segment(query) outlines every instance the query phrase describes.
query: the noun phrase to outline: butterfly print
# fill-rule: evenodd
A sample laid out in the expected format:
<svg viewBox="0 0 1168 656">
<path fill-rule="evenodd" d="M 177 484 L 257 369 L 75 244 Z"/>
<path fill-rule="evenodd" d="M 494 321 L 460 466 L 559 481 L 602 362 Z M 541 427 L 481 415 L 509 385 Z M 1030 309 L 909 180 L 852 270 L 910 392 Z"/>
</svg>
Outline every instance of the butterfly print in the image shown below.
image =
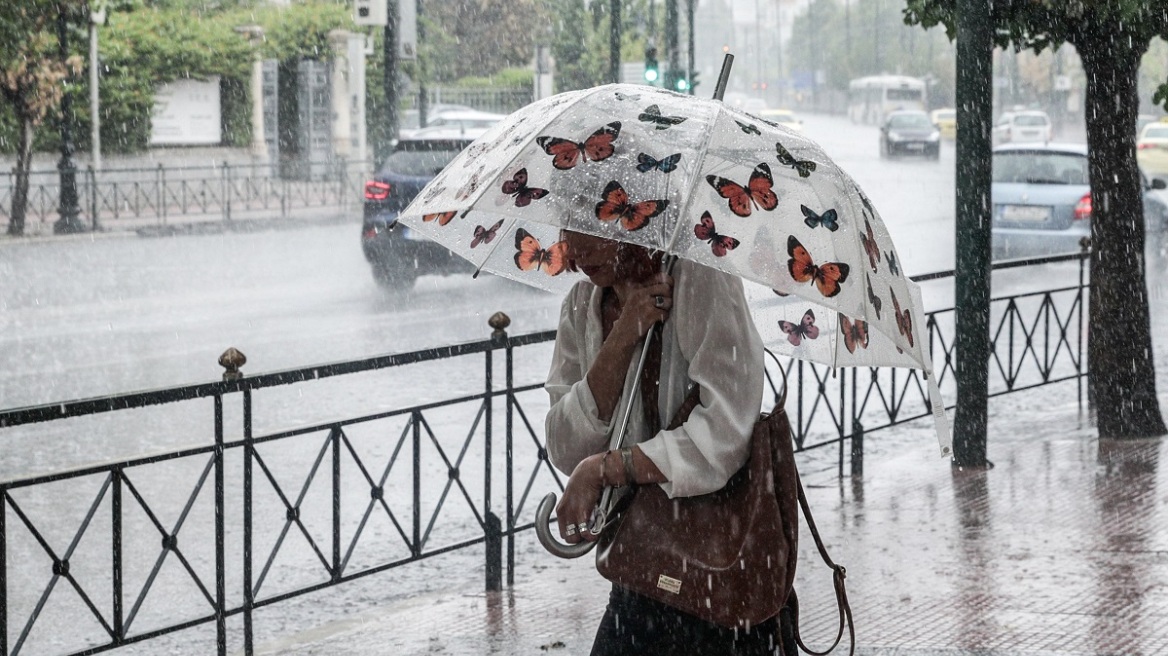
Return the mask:
<svg viewBox="0 0 1168 656">
<path fill-rule="evenodd" d="M 744 123 L 735 119 L 735 121 L 741 130 L 746 134 L 761 135 L 761 133 L 756 126 L 752 124 Z"/>
<path fill-rule="evenodd" d="M 868 325 L 866 321 L 856 320 L 854 322 L 844 315 L 840 314 L 839 319 L 841 331 L 843 335 L 845 346 L 850 353 L 854 353 L 857 347 L 867 349 L 869 341 Z"/>
<path fill-rule="evenodd" d="M 897 299 L 894 292 L 890 289 L 891 298 L 898 330 L 900 334 L 906 338 L 910 347 L 914 346 L 914 342 L 911 313 L 909 309 L 901 310 Z"/>
<path fill-rule="evenodd" d="M 798 325 L 787 321 L 781 320 L 778 321 L 779 327 L 787 336 L 788 341 L 794 346 L 799 346 L 803 339 L 813 340 L 817 338 L 819 334 L 819 330 L 815 323 L 815 317 L 812 310 L 808 308 Z"/>
<path fill-rule="evenodd" d="M 465 184 L 456 192 L 455 197 L 456 200 L 466 200 L 477 190 L 480 183 L 480 176 L 482 171 L 482 167 L 479 170 L 473 173 Z"/>
<path fill-rule="evenodd" d="M 454 218 L 458 211 L 449 211 L 440 213 L 427 214 L 423 216 L 423 221 L 426 222 L 437 220 L 439 226 L 445 226 Z"/>
<path fill-rule="evenodd" d="M 697 238 L 708 242 L 714 255 L 718 257 L 726 256 L 727 251 L 735 249 L 740 244 L 739 240 L 725 235 L 721 235 L 716 232 L 715 224 L 710 213 L 706 211 L 702 215 L 699 223 L 694 226 L 694 233 Z"/>
<path fill-rule="evenodd" d="M 658 160 L 647 154 L 639 152 L 637 170 L 643 173 L 656 169 L 666 173 L 674 171 L 677 167 L 682 155 L 678 153 L 668 156 L 661 160 Z"/>
<path fill-rule="evenodd" d="M 822 226 L 833 232 L 839 230 L 838 215 L 835 209 L 828 209 L 822 215 L 815 212 L 804 205 L 800 205 L 800 209 L 805 217 L 804 221 L 806 225 L 811 228 Z"/>
<path fill-rule="evenodd" d="M 563 272 L 567 267 L 567 242 L 563 241 L 556 242 L 546 249 L 542 248 L 539 241 L 524 229 L 520 228 L 515 233 L 515 246 L 517 250 L 514 259 L 517 267 L 522 271 L 531 271 L 542 270 L 550 276 L 555 276 Z"/>
<path fill-rule="evenodd" d="M 643 228 L 651 218 L 661 214 L 669 204 L 667 200 L 654 200 L 631 203 L 627 193 L 617 181 L 613 180 L 608 183 L 603 192 L 603 200 L 595 205 L 595 212 L 598 219 L 602 221 L 612 221 L 619 218 L 622 226 L 627 230 L 634 231 Z"/>
<path fill-rule="evenodd" d="M 516 207 L 526 207 L 531 201 L 540 199 L 548 195 L 549 191 L 546 189 L 531 187 L 527 185 L 528 177 L 526 167 L 516 172 L 511 180 L 504 181 L 501 189 L 503 193 L 511 196 L 515 198 L 514 202 Z"/>
<path fill-rule="evenodd" d="M 776 142 L 776 148 L 778 161 L 785 166 L 791 167 L 798 172 L 799 176 L 804 178 L 809 177 L 811 173 L 815 171 L 817 166 L 815 162 L 810 160 L 798 160 L 780 143 Z"/>
<path fill-rule="evenodd" d="M 428 188 L 423 196 L 423 202 L 429 202 L 442 193 L 446 191 L 445 187 L 439 185 Z"/>
<path fill-rule="evenodd" d="M 656 130 L 664 130 L 679 124 L 685 121 L 687 117 L 675 116 L 665 116 L 661 114 L 659 106 L 654 104 L 647 107 L 638 117 L 640 121 L 654 124 Z"/>
<path fill-rule="evenodd" d="M 867 285 L 867 294 L 870 305 L 875 311 L 877 320 L 881 319 L 882 299 L 874 293 L 872 284 L 870 278 L 865 274 Z"/>
<path fill-rule="evenodd" d="M 860 235 L 862 246 L 868 257 L 873 274 L 878 272 L 878 264 L 881 259 L 881 254 L 875 239 L 874 232 L 867 218 L 865 218 L 865 234 Z"/>
<path fill-rule="evenodd" d="M 788 253 L 791 257 L 788 262 L 788 269 L 790 274 L 795 281 L 800 283 L 813 282 L 818 290 L 823 296 L 828 298 L 836 296 L 842 289 L 841 284 L 847 280 L 850 268 L 848 264 L 840 262 L 829 262 L 819 265 L 815 264 L 810 254 L 802 244 L 793 235 L 788 238 Z"/>
<path fill-rule="evenodd" d="M 713 175 L 707 175 L 706 180 L 717 192 L 721 197 L 727 199 L 731 211 L 735 214 L 742 217 L 750 216 L 752 212 L 752 204 L 766 211 L 773 211 L 777 205 L 778 199 L 773 190 L 773 179 L 769 165 L 760 162 L 753 171 L 746 187 L 740 185 L 730 180 Z"/>
<path fill-rule="evenodd" d="M 612 122 L 595 131 L 583 142 L 578 143 L 568 139 L 546 136 L 540 136 L 535 140 L 547 155 L 553 155 L 552 166 L 559 170 L 567 170 L 572 168 L 583 159 L 596 162 L 604 160 L 612 156 L 615 151 L 613 143 L 619 135 L 621 127 L 621 122 Z"/>
<path fill-rule="evenodd" d="M 484 243 L 489 244 L 496 236 L 497 232 L 504 222 L 502 218 L 494 224 L 489 229 L 477 224 L 474 230 L 474 235 L 470 243 L 470 248 L 475 248 L 480 244 Z"/>
<path fill-rule="evenodd" d="M 893 275 L 900 276 L 899 264 L 898 263 L 895 252 L 891 251 L 885 252 L 885 257 L 888 263 L 889 268 Z"/>
</svg>

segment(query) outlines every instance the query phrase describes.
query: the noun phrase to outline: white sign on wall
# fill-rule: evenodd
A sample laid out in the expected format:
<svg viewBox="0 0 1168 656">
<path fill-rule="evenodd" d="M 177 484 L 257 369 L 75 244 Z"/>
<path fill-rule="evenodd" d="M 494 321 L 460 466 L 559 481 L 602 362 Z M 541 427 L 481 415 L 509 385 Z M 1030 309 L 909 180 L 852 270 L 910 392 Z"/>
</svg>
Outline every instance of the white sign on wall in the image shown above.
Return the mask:
<svg viewBox="0 0 1168 656">
<path fill-rule="evenodd" d="M 160 85 L 156 89 L 152 116 L 151 145 L 219 145 L 222 141 L 219 76 L 213 76 L 205 81 L 182 79 Z"/>
</svg>

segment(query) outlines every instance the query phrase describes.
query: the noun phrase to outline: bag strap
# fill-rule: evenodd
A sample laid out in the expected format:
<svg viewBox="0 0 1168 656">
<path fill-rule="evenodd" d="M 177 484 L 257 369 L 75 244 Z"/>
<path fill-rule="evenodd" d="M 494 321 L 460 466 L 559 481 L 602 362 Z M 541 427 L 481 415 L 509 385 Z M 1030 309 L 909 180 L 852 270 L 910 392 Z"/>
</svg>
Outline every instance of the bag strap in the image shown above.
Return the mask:
<svg viewBox="0 0 1168 656">
<path fill-rule="evenodd" d="M 813 519 L 800 477 L 797 472 L 796 479 L 799 503 L 820 556 L 828 567 L 833 570 L 833 580 L 837 604 L 840 615 L 837 636 L 831 646 L 820 652 L 809 649 L 802 640 L 799 629 L 797 600 L 794 605 L 793 622 L 794 636 L 799 649 L 812 656 L 824 656 L 834 650 L 841 642 L 846 624 L 850 642 L 849 656 L 855 653 L 855 635 L 852 614 L 845 587 L 846 569 L 841 565 L 834 563 L 828 554 Z"/>
</svg>

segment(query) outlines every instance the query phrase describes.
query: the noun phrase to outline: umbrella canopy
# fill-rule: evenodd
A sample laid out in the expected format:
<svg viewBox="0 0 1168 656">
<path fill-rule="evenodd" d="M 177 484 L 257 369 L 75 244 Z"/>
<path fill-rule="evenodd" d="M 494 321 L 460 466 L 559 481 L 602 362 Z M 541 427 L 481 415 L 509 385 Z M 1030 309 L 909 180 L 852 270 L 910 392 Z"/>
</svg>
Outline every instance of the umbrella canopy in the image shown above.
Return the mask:
<svg viewBox="0 0 1168 656">
<path fill-rule="evenodd" d="M 919 289 L 903 275 L 895 248 L 880 217 L 858 185 L 811 140 L 780 125 L 737 111 L 718 100 L 706 100 L 645 86 L 614 84 L 556 95 L 524 107 L 494 127 L 452 161 L 400 215 L 398 223 L 446 246 L 484 270 L 551 291 L 564 291 L 579 278 L 566 270 L 566 249 L 559 233 L 567 229 L 645 246 L 725 271 L 762 286 L 752 304 L 763 341 L 782 354 L 837 366 L 895 366 L 931 370 Z M 933 376 L 928 376 L 937 422 L 944 422 L 943 406 Z M 944 454 L 949 452 L 948 424 L 937 423 Z"/>
</svg>

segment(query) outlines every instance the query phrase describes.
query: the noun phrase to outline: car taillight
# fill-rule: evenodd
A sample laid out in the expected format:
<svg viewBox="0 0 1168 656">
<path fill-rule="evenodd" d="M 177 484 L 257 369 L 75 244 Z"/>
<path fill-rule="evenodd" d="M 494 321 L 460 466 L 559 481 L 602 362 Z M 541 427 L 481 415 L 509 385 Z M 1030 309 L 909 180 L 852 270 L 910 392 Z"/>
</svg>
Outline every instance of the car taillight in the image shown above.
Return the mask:
<svg viewBox="0 0 1168 656">
<path fill-rule="evenodd" d="M 367 240 L 375 238 L 379 232 L 376 226 L 368 226 L 363 230 L 362 238 Z"/>
<path fill-rule="evenodd" d="M 1074 207 L 1074 220 L 1088 220 L 1091 218 L 1092 210 L 1092 201 L 1091 194 L 1089 193 L 1083 196 Z"/>
<path fill-rule="evenodd" d="M 388 196 L 392 187 L 387 183 L 375 181 L 368 181 L 365 186 L 365 199 L 370 200 L 385 200 Z"/>
<path fill-rule="evenodd" d="M 1141 143 L 1136 146 L 1140 150 L 1149 149 L 1154 147 L 1153 144 L 1149 143 Z"/>
</svg>

